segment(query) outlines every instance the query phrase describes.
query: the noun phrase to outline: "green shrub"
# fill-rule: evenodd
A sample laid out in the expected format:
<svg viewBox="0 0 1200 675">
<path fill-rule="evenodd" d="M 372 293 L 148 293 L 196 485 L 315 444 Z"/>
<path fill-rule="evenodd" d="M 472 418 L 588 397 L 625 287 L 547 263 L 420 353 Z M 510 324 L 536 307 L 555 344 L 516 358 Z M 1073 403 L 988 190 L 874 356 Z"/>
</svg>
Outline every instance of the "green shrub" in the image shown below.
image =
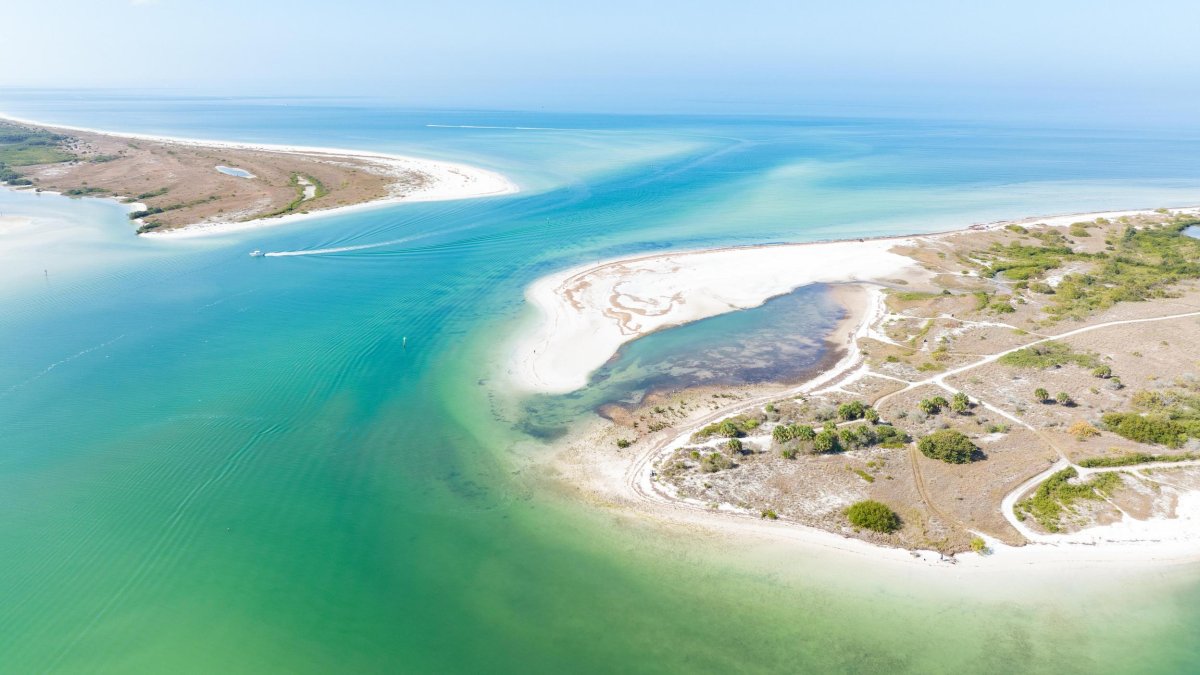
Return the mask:
<svg viewBox="0 0 1200 675">
<path fill-rule="evenodd" d="M 622 438 L 616 440 L 617 447 L 622 449 L 630 447 L 632 441 Z"/>
<path fill-rule="evenodd" d="M 837 412 L 839 418 L 845 421 L 848 421 L 860 419 L 864 416 L 867 406 L 859 401 L 853 401 L 839 406 Z"/>
<path fill-rule="evenodd" d="M 908 433 L 891 425 L 879 425 L 875 427 L 877 442 L 881 447 L 890 448 L 899 448 L 910 442 L 911 438 Z"/>
<path fill-rule="evenodd" d="M 936 431 L 918 441 L 918 449 L 927 457 L 949 463 L 964 464 L 975 460 L 981 452 L 964 433 L 950 429 Z"/>
<path fill-rule="evenodd" d="M 951 410 L 960 414 L 967 412 L 971 406 L 969 397 L 964 392 L 957 392 L 952 398 L 950 404 Z"/>
<path fill-rule="evenodd" d="M 1159 415 L 1149 415 L 1145 416 L 1135 413 L 1108 413 L 1102 416 L 1103 424 L 1111 431 L 1127 439 L 1143 443 L 1163 445 L 1174 448 L 1180 447 L 1186 440 L 1188 435 L 1187 430 L 1183 425 Z"/>
<path fill-rule="evenodd" d="M 703 473 L 713 473 L 732 468 L 733 464 L 731 459 L 720 453 L 714 452 L 705 456 L 701 461 L 700 468 Z"/>
<path fill-rule="evenodd" d="M 786 425 L 776 425 L 772 432 L 772 436 L 775 441 L 781 443 L 796 439 L 808 441 L 813 439 L 815 432 L 811 426 L 794 424 Z"/>
<path fill-rule="evenodd" d="M 816 453 L 835 453 L 841 450 L 838 434 L 827 430 L 824 430 L 814 436 L 813 443 L 813 448 Z"/>
<path fill-rule="evenodd" d="M 864 500 L 851 505 L 846 511 L 847 518 L 853 526 L 883 533 L 891 533 L 900 528 L 901 523 L 898 515 L 886 505 L 874 500 Z"/>
</svg>

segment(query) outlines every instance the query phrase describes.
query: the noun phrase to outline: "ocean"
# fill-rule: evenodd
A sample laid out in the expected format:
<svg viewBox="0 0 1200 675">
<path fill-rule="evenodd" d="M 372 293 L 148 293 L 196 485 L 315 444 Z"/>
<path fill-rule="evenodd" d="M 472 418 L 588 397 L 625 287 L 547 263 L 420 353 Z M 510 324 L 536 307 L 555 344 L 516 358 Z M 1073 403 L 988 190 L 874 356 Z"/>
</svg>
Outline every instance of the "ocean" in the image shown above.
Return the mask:
<svg viewBox="0 0 1200 675">
<path fill-rule="evenodd" d="M 588 261 L 647 251 L 926 232 L 1027 215 L 1200 204 L 1200 133 L 1194 130 L 1040 127 L 877 117 L 618 116 L 535 112 L 416 110 L 372 100 L 190 98 L 61 91 L 0 91 L 0 111 L 15 116 L 102 129 L 225 140 L 341 147 L 451 159 L 504 172 L 524 191 L 499 198 L 394 206 L 213 238 L 178 240 L 136 238 L 122 208 L 110 202 L 0 190 L 0 215 L 37 217 L 37 231 L 0 232 L 0 672 L 891 672 L 1183 672 L 1200 660 L 1200 569 L 1184 567 L 980 580 L 954 571 L 920 575 L 842 554 L 661 527 L 579 498 L 538 463 L 599 405 L 662 386 L 758 379 L 773 368 L 765 342 L 793 340 L 778 368 L 799 373 L 822 357 L 821 338 L 841 313 L 816 286 L 758 308 L 653 335 L 627 346 L 581 393 L 527 397 L 506 386 L 505 369 L 511 338 L 533 319 L 522 290 L 540 275 Z M 729 365 L 753 347 L 755 372 Z M 252 250 L 300 255 L 251 258 Z"/>
</svg>

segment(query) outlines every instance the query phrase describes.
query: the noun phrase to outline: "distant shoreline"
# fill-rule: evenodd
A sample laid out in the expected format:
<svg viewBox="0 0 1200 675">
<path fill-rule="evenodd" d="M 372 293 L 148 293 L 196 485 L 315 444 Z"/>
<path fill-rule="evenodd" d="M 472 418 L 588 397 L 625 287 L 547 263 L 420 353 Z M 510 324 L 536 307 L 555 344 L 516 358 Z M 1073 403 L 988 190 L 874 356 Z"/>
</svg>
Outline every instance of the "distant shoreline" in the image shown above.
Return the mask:
<svg viewBox="0 0 1200 675">
<path fill-rule="evenodd" d="M 397 183 L 392 183 L 385 196 L 350 204 L 316 208 L 312 210 L 271 217 L 260 217 L 244 220 L 212 220 L 144 233 L 144 236 L 178 238 L 220 235 L 285 224 L 313 218 L 337 215 L 409 202 L 436 201 L 501 196 L 519 192 L 519 186 L 499 173 L 465 164 L 369 151 L 295 145 L 283 145 L 210 140 L 149 134 L 118 132 L 71 125 L 50 124 L 0 113 L 0 120 L 55 131 L 68 131 L 92 134 L 109 138 L 169 144 L 193 148 L 294 155 L 304 159 L 330 163 L 349 162 L 372 165 L 395 179 L 414 174 L 427 178 L 427 182 L 407 191 Z"/>
</svg>

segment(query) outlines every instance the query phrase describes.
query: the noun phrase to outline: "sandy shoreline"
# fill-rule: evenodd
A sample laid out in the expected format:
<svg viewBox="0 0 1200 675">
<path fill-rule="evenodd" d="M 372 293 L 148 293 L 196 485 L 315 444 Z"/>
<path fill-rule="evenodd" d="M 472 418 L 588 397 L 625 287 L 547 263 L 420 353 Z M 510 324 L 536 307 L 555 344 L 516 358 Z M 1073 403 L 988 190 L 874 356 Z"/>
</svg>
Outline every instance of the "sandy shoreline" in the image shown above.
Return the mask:
<svg viewBox="0 0 1200 675">
<path fill-rule="evenodd" d="M 0 114 L 0 120 L 48 129 L 90 133 L 114 138 L 176 144 L 191 147 L 292 154 L 334 162 L 348 160 L 369 162 L 393 177 L 416 173 L 429 177 L 428 183 L 412 190 L 393 189 L 386 197 L 365 202 L 270 218 L 261 218 L 245 221 L 215 221 L 192 224 L 169 230 L 147 233 L 143 236 L 175 238 L 221 235 L 296 222 L 302 220 L 384 207 L 407 202 L 438 201 L 497 196 L 518 193 L 519 187 L 505 176 L 495 172 L 464 164 L 377 152 L 320 147 L 247 143 L 108 131 L 76 126 L 51 124 Z"/>
<path fill-rule="evenodd" d="M 964 554 L 949 558 L 934 551 L 913 551 L 883 546 L 797 523 L 764 521 L 757 513 L 723 507 L 714 513 L 710 505 L 669 496 L 652 478 L 651 467 L 664 452 L 686 441 L 694 428 L 794 393 L 809 393 L 854 380 L 866 367 L 856 345 L 857 338 L 871 335 L 874 325 L 886 312 L 880 281 L 916 275 L 914 270 L 878 254 L 917 238 L 939 237 L 970 230 L 1001 228 L 1010 224 L 1066 226 L 1079 221 L 1151 214 L 1152 208 L 1028 218 L 977 225 L 944 233 L 839 242 L 877 267 L 864 274 L 862 268 L 847 265 L 824 244 L 776 245 L 631 257 L 573 268 L 541 278 L 527 290 L 527 299 L 540 311 L 540 325 L 521 337 L 509 362 L 518 389 L 567 392 L 589 365 L 606 360 L 621 344 L 653 330 L 741 308 L 732 302 L 703 304 L 672 313 L 677 292 L 696 275 L 708 275 L 699 286 L 726 281 L 735 263 L 744 274 L 776 277 L 779 268 L 770 259 L 780 255 L 804 268 L 762 284 L 740 284 L 735 299 L 756 304 L 810 282 L 771 292 L 800 277 L 825 282 L 854 282 L 833 287 L 849 315 L 829 339 L 848 350 L 834 367 L 791 389 L 761 394 L 645 438 L 635 453 L 596 461 L 595 455 L 563 472 L 610 505 L 677 526 L 698 526 L 731 537 L 750 537 L 772 545 L 785 543 L 888 562 L 902 566 L 1004 573 L 1032 567 L 1058 569 L 1092 567 L 1140 569 L 1148 565 L 1181 564 L 1200 562 L 1200 494 L 1181 499 L 1175 519 L 1126 520 L 1065 535 L 1038 535 L 1023 546 L 1011 546 L 986 536 L 991 555 Z M 619 311 L 629 311 L 628 296 L 651 300 L 642 306 L 667 310 L 622 332 Z M 582 448 L 613 444 L 613 430 L 593 426 Z M 572 377 L 545 377 L 540 369 L 564 363 Z M 596 293 L 588 283 L 607 270 L 617 273 L 600 285 L 608 296 Z M 704 254 L 715 256 L 721 265 L 686 265 Z M 1019 488 L 1004 500 L 1007 509 L 1024 490 Z M 642 284 L 624 285 L 632 277 Z M 1023 485 L 1033 485 L 1043 473 Z M 1195 207 L 1177 210 L 1195 213 Z"/>
</svg>

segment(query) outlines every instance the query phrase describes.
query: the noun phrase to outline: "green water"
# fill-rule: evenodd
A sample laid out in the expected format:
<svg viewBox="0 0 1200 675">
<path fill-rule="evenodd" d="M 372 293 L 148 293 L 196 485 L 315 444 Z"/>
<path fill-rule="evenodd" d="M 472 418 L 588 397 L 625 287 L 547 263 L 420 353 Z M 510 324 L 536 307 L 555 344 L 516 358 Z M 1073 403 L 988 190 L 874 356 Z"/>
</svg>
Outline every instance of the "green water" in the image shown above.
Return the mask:
<svg viewBox="0 0 1200 675">
<path fill-rule="evenodd" d="M 539 467 L 549 448 L 527 430 L 539 423 L 503 383 L 504 345 L 528 316 L 521 289 L 542 273 L 598 257 L 661 248 L 923 229 L 1025 213 L 1186 202 L 1200 187 L 1196 142 L 1120 133 L 947 128 L 907 122 L 561 117 L 498 113 L 419 113 L 380 108 L 290 107 L 285 110 L 233 102 L 106 100 L 86 105 L 47 97 L 8 110 L 60 121 L 145 131 L 372 148 L 463 158 L 507 171 L 529 189 L 512 198 L 398 207 L 210 240 L 163 242 L 132 237 L 121 209 L 109 203 L 0 192 L 0 213 L 41 217 L 37 229 L 5 232 L 0 257 L 0 672 L 1182 672 L 1197 663 L 1200 591 L 1194 567 L 996 575 L 910 570 L 833 552 L 656 525 L 592 503 Z M 760 314 L 708 325 L 629 350 L 650 360 L 617 362 L 620 395 L 654 384 L 653 359 L 757 330 Z M 586 418 L 604 391 L 556 400 L 553 415 Z M 571 128 L 569 133 L 427 128 L 448 118 L 454 123 Z M 249 258 L 248 250 L 305 251 L 370 245 L 368 249 L 281 258 Z M 829 314 L 817 312 L 798 329 L 811 344 Z"/>
</svg>

